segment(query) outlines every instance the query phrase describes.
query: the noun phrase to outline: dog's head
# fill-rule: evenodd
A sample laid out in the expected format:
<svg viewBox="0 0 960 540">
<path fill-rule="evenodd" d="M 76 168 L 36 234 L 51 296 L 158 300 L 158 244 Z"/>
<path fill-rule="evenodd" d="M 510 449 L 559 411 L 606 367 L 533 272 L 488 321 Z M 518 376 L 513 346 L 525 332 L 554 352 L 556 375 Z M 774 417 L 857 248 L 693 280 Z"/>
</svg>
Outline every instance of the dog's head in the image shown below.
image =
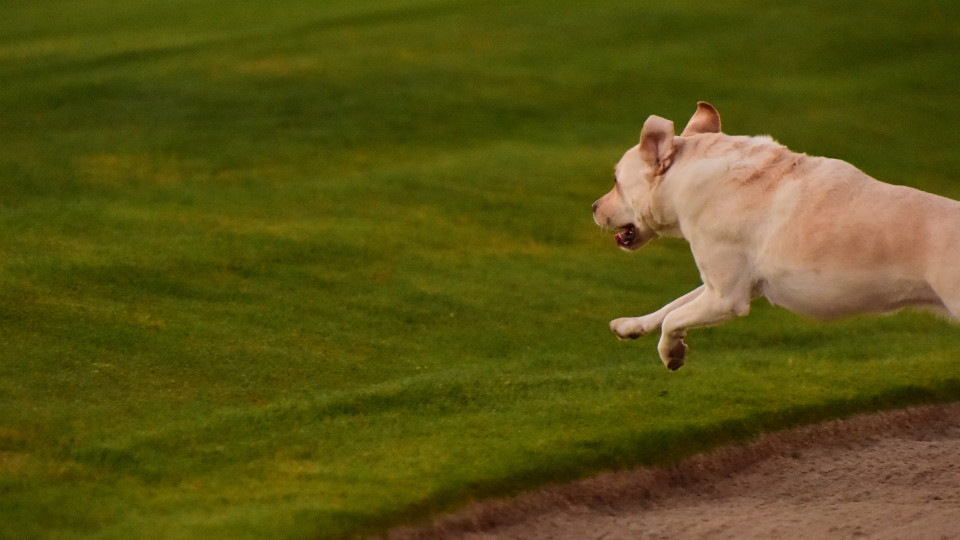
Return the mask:
<svg viewBox="0 0 960 540">
<path fill-rule="evenodd" d="M 617 165 L 615 171 L 615 184 L 612 190 L 593 204 L 594 221 L 604 229 L 618 231 L 615 237 L 619 248 L 630 251 L 640 248 L 655 236 L 676 224 L 664 222 L 662 209 L 658 208 L 656 193 L 672 163 L 679 145 L 674 134 L 673 122 L 657 116 L 650 116 L 644 124 L 639 144 L 626 152 Z M 696 111 L 680 137 L 720 132 L 720 116 L 712 106 L 704 102 L 700 102 Z"/>
</svg>

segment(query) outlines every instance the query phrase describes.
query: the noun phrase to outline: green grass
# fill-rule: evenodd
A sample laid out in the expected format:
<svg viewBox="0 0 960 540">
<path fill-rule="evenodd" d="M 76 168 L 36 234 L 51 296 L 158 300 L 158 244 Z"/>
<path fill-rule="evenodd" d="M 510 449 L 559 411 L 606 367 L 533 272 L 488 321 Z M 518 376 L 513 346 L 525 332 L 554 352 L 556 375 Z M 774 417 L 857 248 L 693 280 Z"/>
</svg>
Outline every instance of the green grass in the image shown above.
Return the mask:
<svg viewBox="0 0 960 540">
<path fill-rule="evenodd" d="M 879 178 L 960 198 L 960 101 L 960 7 L 947 1 L 877 2 L 864 6 L 826 1 L 772 7 L 760 2 L 469 2 L 456 0 L 287 2 L 85 1 L 7 3 L 0 32 L 0 538 L 328 538 L 372 533 L 486 496 L 501 495 L 602 470 L 668 462 L 755 433 L 863 411 L 960 398 L 959 328 L 930 316 L 907 313 L 819 325 L 757 302 L 750 317 L 690 334 L 691 356 L 682 371 L 669 374 L 657 359 L 654 338 L 620 344 L 605 329 L 609 318 L 647 313 L 699 283 L 685 243 L 662 240 L 629 257 L 591 222 L 590 204 L 610 187 L 613 165 L 651 113 L 684 123 L 701 99 L 717 105 L 731 134 L 770 133 L 796 150 L 846 159 Z"/>
</svg>

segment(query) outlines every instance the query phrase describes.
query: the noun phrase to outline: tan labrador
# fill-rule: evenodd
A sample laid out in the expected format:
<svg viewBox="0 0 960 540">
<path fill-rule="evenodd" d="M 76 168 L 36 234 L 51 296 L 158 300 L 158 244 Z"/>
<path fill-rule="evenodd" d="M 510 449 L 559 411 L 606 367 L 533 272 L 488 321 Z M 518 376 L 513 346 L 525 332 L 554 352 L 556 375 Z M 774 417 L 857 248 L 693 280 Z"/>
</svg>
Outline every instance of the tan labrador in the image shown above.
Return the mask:
<svg viewBox="0 0 960 540">
<path fill-rule="evenodd" d="M 844 161 L 795 153 L 768 137 L 733 136 L 722 134 L 719 113 L 703 101 L 680 136 L 675 136 L 673 122 L 651 115 L 643 126 L 639 145 L 627 151 L 616 166 L 616 186 L 593 205 L 594 220 L 601 228 L 617 230 L 616 241 L 623 250 L 635 250 L 657 235 L 687 239 L 704 284 L 649 315 L 611 320 L 610 329 L 622 339 L 636 338 L 660 328 L 659 357 L 671 371 L 683 365 L 688 347 L 683 341 L 688 329 L 713 325 L 749 312 L 751 299 L 761 296 L 796 313 L 825 320 L 863 312 L 887 312 L 910 306 L 925 308 L 960 320 L 960 202 L 906 187 L 879 182 Z"/>
</svg>

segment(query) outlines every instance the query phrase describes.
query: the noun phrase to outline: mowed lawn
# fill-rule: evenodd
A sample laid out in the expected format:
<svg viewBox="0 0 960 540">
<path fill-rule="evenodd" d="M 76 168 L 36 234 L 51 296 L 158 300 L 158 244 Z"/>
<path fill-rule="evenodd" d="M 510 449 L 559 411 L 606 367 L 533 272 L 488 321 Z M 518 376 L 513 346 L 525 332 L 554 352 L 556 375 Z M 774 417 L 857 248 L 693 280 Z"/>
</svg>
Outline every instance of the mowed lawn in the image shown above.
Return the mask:
<svg viewBox="0 0 960 540">
<path fill-rule="evenodd" d="M 845 159 L 878 178 L 960 199 L 960 3 L 945 1 L 846 3 L 814 0 L 787 7 L 756 1 L 599 2 L 418 0 L 62 2 L 6 2 L 0 22 L 0 538 L 337 538 L 375 533 L 480 499 L 616 468 L 665 463 L 761 432 L 879 408 L 960 399 L 960 328 L 930 315 L 910 313 L 815 324 L 758 301 L 747 318 L 690 334 L 687 366 L 670 374 L 656 356 L 656 337 L 621 344 L 606 329 L 610 318 L 646 313 L 700 284 L 685 242 L 661 240 L 629 256 L 591 222 L 590 204 L 611 187 L 613 166 L 651 113 L 685 124 L 700 99 L 718 106 L 728 133 L 772 135 L 795 150 Z"/>
</svg>

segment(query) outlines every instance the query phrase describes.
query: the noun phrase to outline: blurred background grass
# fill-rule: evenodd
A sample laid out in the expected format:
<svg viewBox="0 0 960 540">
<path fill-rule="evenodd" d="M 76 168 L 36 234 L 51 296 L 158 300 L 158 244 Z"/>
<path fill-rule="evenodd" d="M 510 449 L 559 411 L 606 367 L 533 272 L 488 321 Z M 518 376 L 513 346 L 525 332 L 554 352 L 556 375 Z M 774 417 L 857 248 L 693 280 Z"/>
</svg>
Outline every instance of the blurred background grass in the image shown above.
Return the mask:
<svg viewBox="0 0 960 540">
<path fill-rule="evenodd" d="M 673 375 L 658 362 L 653 339 L 619 344 L 605 329 L 609 318 L 649 312 L 699 283 L 685 243 L 660 241 L 629 257 L 592 224 L 589 206 L 612 182 L 612 168 L 650 113 L 684 123 L 701 99 L 718 106 L 730 134 L 770 134 L 797 151 L 842 158 L 879 178 L 959 198 L 960 7 L 944 1 L 770 5 L 749 1 L 651 3 L 647 2 L 288 1 L 275 3 L 165 0 L 118 3 L 89 1 L 7 3 L 0 32 L 0 538 L 187 538 L 336 537 L 373 532 L 484 496 L 504 494 L 605 469 L 662 463 L 759 432 L 854 412 L 960 397 L 957 328 L 930 316 L 909 313 L 817 325 L 757 302 L 749 318 L 692 334 L 689 364 Z"/>
</svg>

